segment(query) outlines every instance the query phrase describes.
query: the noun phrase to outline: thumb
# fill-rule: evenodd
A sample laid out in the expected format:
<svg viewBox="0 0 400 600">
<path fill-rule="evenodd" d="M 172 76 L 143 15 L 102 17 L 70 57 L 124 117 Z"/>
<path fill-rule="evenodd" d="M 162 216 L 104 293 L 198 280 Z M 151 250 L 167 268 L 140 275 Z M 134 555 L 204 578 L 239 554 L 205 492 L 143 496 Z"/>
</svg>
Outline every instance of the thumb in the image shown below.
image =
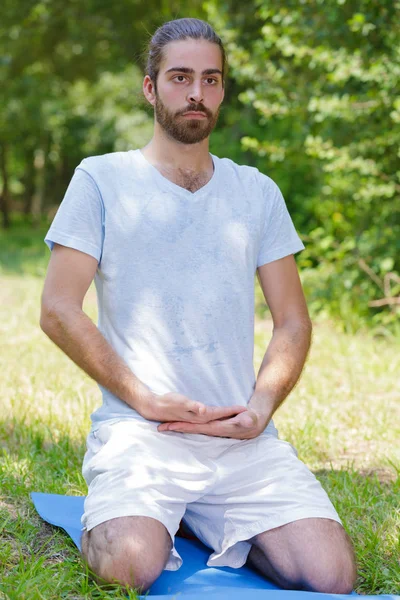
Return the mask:
<svg viewBox="0 0 400 600">
<path fill-rule="evenodd" d="M 204 414 L 206 409 L 206 406 L 198 402 L 190 400 L 187 400 L 186 405 L 185 407 L 188 412 L 192 412 L 200 416 Z"/>
<path fill-rule="evenodd" d="M 241 425 L 245 428 L 251 428 L 256 425 L 256 416 L 251 414 L 250 414 L 248 410 L 247 412 L 239 414 L 240 420 Z"/>
</svg>

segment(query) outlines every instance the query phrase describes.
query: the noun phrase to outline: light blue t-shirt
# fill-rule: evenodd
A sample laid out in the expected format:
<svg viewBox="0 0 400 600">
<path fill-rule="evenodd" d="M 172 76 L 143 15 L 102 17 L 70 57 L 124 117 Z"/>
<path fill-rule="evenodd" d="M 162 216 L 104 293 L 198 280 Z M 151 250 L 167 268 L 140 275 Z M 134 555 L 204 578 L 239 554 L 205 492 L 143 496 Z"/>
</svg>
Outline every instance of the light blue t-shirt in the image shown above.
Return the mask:
<svg viewBox="0 0 400 600">
<path fill-rule="evenodd" d="M 97 293 L 99 330 L 136 376 L 155 393 L 179 392 L 194 400 L 213 406 L 246 405 L 252 396 L 256 380 L 253 363 L 254 341 L 254 288 L 256 267 L 302 250 L 304 246 L 297 234 L 281 193 L 274 181 L 253 167 L 238 165 L 229 159 L 211 155 L 214 165 L 214 174 L 207 184 L 193 193 L 165 178 L 138 149 L 85 158 L 77 167 L 58 211 L 45 238 L 46 243 L 52 250 L 54 242 L 79 250 L 96 258 L 99 264 L 94 280 Z M 144 417 L 101 385 L 103 403 L 91 416 L 93 430 L 106 420 Z M 273 422 L 266 428 L 272 433 Z"/>
</svg>

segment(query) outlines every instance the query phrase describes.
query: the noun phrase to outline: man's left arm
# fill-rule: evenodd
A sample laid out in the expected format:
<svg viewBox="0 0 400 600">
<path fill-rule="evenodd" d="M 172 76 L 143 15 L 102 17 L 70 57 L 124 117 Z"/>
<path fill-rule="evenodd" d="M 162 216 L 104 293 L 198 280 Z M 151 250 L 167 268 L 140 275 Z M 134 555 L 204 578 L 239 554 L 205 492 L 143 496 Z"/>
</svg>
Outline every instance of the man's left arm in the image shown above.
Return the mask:
<svg viewBox="0 0 400 600">
<path fill-rule="evenodd" d="M 293 255 L 281 259 L 261 266 L 258 270 L 258 279 L 266 301 L 270 309 L 273 321 L 273 334 L 259 370 L 254 392 L 247 406 L 262 416 L 268 423 L 274 413 L 291 391 L 299 379 L 306 360 L 311 343 L 312 326 L 297 268 Z"/>
<path fill-rule="evenodd" d="M 159 431 L 171 430 L 175 431 L 241 439 L 251 439 L 261 434 L 267 426 L 276 410 L 288 395 L 300 377 L 310 347 L 312 327 L 296 263 L 293 254 L 263 265 L 258 268 L 258 279 L 273 320 L 273 334 L 259 370 L 253 395 L 249 400 L 246 411 L 225 420 L 218 420 L 203 424 L 181 423 L 164 423 L 158 426 Z"/>
</svg>

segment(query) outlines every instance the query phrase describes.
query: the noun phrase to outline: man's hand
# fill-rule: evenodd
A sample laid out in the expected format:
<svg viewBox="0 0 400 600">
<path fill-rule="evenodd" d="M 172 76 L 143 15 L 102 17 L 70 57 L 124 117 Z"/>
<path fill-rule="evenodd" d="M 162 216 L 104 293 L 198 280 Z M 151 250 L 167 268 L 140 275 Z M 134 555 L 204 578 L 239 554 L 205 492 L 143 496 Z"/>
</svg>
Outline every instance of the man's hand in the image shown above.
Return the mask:
<svg viewBox="0 0 400 600">
<path fill-rule="evenodd" d="M 172 431 L 186 433 L 203 434 L 211 436 L 232 438 L 237 439 L 251 439 L 256 437 L 262 433 L 268 424 L 271 417 L 264 412 L 253 410 L 255 409 L 248 407 L 242 407 L 243 411 L 231 418 L 219 419 L 213 420 L 207 423 L 180 422 L 164 423 L 158 426 L 158 431 Z"/>
<path fill-rule="evenodd" d="M 141 398 L 136 408 L 143 417 L 149 420 L 160 421 L 164 423 L 169 422 L 177 423 L 206 424 L 215 420 L 226 419 L 239 414 L 247 410 L 246 407 L 237 405 L 226 407 L 218 407 L 208 406 L 200 402 L 194 401 L 181 393 L 170 392 L 165 394 L 159 395 L 153 393 Z"/>
</svg>

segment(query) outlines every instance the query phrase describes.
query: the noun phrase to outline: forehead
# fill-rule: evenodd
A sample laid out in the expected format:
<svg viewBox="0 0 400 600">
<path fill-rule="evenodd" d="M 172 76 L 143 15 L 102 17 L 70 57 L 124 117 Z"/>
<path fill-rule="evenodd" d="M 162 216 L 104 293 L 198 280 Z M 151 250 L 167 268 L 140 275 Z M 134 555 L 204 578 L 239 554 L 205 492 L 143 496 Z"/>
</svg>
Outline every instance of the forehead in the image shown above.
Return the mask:
<svg viewBox="0 0 400 600">
<path fill-rule="evenodd" d="M 216 44 L 203 39 L 196 40 L 191 39 L 170 42 L 163 48 L 163 59 L 159 70 L 164 73 L 168 70 L 174 67 L 182 67 L 191 68 L 200 73 L 206 69 L 218 69 L 222 71 L 222 55 L 220 47 Z"/>
</svg>

